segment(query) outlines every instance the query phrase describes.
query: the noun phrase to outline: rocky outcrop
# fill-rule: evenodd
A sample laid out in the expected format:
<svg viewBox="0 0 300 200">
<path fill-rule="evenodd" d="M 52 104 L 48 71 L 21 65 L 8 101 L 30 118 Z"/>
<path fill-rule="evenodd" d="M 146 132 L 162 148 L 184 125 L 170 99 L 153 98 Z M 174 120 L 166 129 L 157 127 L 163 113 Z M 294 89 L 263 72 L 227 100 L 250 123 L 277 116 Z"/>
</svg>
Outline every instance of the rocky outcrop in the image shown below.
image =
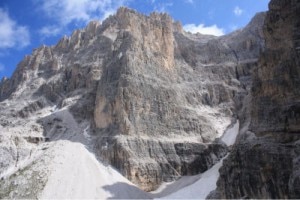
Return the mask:
<svg viewBox="0 0 300 200">
<path fill-rule="evenodd" d="M 267 14 L 263 30 L 266 43 L 266 49 L 261 55 L 258 64 L 253 73 L 253 83 L 251 91 L 251 97 L 250 106 L 243 115 L 250 120 L 248 124 L 250 127 L 245 126 L 241 129 L 239 141 L 226 161 L 220 171 L 221 176 L 218 182 L 219 198 L 299 198 L 300 194 L 300 187 L 299 138 L 299 105 L 300 96 L 299 93 L 300 67 L 299 46 L 299 28 L 300 16 L 299 18 L 300 5 L 299 1 L 293 0 L 272 0 L 269 5 L 269 11 Z"/>
<path fill-rule="evenodd" d="M 257 59 L 264 46 L 261 29 L 265 15 L 260 13 L 243 29 L 225 36 L 217 37 L 186 33 L 178 22 L 174 22 L 167 14 L 154 13 L 145 16 L 127 8 L 120 8 L 117 13 L 101 23 L 91 22 L 84 30 L 77 30 L 69 37 L 63 37 L 56 46 L 49 47 L 43 46 L 36 49 L 19 64 L 11 79 L 3 80 L 0 85 L 0 97 L 3 107 L 14 108 L 13 112 L 6 109 L 0 111 L 3 116 L 21 117 L 25 120 L 50 107 L 69 110 L 78 122 L 87 121 L 92 124 L 91 128 L 94 138 L 93 143 L 96 147 L 97 154 L 105 162 L 112 164 L 128 178 L 143 189 L 148 191 L 157 188 L 161 182 L 175 179 L 180 176 L 197 174 L 206 170 L 227 154 L 228 149 L 218 139 L 236 118 L 242 102 L 247 93 L 247 86 L 251 80 L 251 70 L 257 63 Z M 44 134 L 51 139 L 68 138 L 67 126 L 62 122 L 51 122 L 53 117 L 42 117 L 38 121 L 44 128 Z"/>
<path fill-rule="evenodd" d="M 221 143 L 203 144 L 196 142 L 184 142 L 176 141 L 147 138 L 141 138 L 117 136 L 118 137 L 109 137 L 99 140 L 98 146 L 99 154 L 111 164 L 116 167 L 127 177 L 133 182 L 139 185 L 139 187 L 147 191 L 154 190 L 162 181 L 166 181 L 166 182 L 178 179 L 183 175 L 194 175 L 206 171 L 227 154 L 227 146 Z"/>
<path fill-rule="evenodd" d="M 225 150 L 202 157 L 204 152 L 210 152 L 214 149 L 223 149 L 219 144 L 209 144 L 222 134 L 236 114 L 236 100 L 243 97 L 245 92 L 239 79 L 250 75 L 246 72 L 238 74 L 237 70 L 246 65 L 254 66 L 263 45 L 259 23 L 263 22 L 258 20 L 245 29 L 231 35 L 219 38 L 200 35 L 191 35 L 175 27 L 170 17 L 164 14 L 152 14 L 148 17 L 142 16 L 133 11 L 120 9 L 116 16 L 111 17 L 104 24 L 114 22 L 127 31 L 121 31 L 117 34 L 113 54 L 106 63 L 97 90 L 94 117 L 97 133 L 101 136 L 98 143 L 99 155 L 122 171 L 132 181 L 140 186 L 145 190 L 154 190 L 162 180 L 166 180 L 181 175 L 192 175 L 201 172 L 213 163 L 206 160 L 218 160 L 225 154 Z M 189 149 L 191 145 L 195 151 L 179 156 L 176 147 L 184 144 Z M 184 161 L 187 154 L 191 157 L 189 162 Z M 248 49 L 243 47 L 247 42 L 251 44 Z M 107 145 L 109 153 L 101 149 Z M 263 19 L 265 14 L 259 14 L 258 18 Z M 199 167 L 198 162 L 202 162 L 205 167 Z M 220 127 L 216 126 L 218 120 Z"/>
</svg>

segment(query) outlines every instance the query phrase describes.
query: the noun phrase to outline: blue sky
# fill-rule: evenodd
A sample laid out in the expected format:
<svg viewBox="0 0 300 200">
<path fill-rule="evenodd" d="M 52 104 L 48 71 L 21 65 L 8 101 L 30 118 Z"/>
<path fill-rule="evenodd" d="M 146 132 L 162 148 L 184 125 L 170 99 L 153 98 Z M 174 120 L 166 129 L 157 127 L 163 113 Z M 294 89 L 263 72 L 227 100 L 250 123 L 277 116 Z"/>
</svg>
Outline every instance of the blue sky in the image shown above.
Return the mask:
<svg viewBox="0 0 300 200">
<path fill-rule="evenodd" d="M 180 21 L 186 30 L 194 33 L 199 32 L 204 34 L 223 35 L 245 26 L 257 12 L 266 11 L 270 0 L 0 0 L 0 79 L 4 76 L 10 77 L 17 65 L 25 56 L 31 54 L 32 50 L 44 44 L 49 45 L 55 45 L 63 35 L 70 35 L 74 29 L 83 28 L 91 20 L 102 20 L 116 11 L 119 6 L 126 6 L 132 8 L 144 14 L 148 14 L 154 11 L 169 13 L 174 19 Z"/>
</svg>

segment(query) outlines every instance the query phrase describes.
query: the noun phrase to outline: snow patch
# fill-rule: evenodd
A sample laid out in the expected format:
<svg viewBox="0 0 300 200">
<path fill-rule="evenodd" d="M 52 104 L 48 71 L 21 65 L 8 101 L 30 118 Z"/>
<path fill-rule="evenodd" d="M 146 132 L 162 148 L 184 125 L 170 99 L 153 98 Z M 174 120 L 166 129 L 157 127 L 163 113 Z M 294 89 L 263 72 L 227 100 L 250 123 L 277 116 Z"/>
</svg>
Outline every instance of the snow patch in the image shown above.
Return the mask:
<svg viewBox="0 0 300 200">
<path fill-rule="evenodd" d="M 123 55 L 123 53 L 121 51 L 118 56 L 118 59 L 121 59 Z"/>
<path fill-rule="evenodd" d="M 200 179 L 201 178 L 201 174 L 193 176 L 184 176 L 179 179 L 175 181 L 170 182 L 166 182 L 162 183 L 158 189 L 154 191 L 150 192 L 153 198 L 158 198 L 166 196 L 171 194 L 177 191 L 194 183 Z"/>
<path fill-rule="evenodd" d="M 224 134 L 221 138 L 221 139 L 227 146 L 231 146 L 235 143 L 237 136 L 239 132 L 239 122 L 237 119 L 237 122 L 231 127 L 226 130 Z"/>
<path fill-rule="evenodd" d="M 211 191 L 215 190 L 217 187 L 216 183 L 219 177 L 219 170 L 221 167 L 223 163 L 223 159 L 216 164 L 211 168 L 205 172 L 201 174 L 201 178 L 197 181 L 196 182 L 177 191 L 169 195 L 162 197 L 164 199 L 196 199 L 194 198 L 201 199 L 205 199 Z"/>
</svg>

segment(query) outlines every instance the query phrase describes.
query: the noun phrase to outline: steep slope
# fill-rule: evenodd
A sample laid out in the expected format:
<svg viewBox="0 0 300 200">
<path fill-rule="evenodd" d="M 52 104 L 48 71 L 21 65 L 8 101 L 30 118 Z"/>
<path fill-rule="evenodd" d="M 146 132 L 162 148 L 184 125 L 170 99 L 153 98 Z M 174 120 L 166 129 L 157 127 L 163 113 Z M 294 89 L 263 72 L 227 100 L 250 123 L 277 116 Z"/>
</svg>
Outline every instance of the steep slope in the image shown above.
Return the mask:
<svg viewBox="0 0 300 200">
<path fill-rule="evenodd" d="M 107 199 L 111 198 L 118 199 L 150 199 L 150 195 L 141 190 L 130 182 L 112 167 L 105 165 L 97 160 L 92 153 L 88 151 L 82 143 L 71 142 L 66 140 L 61 140 L 57 142 L 44 145 L 42 155 L 34 158 L 34 162 L 30 163 L 25 167 L 20 169 L 16 174 L 9 177 L 0 185 L 0 195 L 1 199 L 6 199 L 25 198 L 32 199 L 36 198 L 43 199 Z"/>
<path fill-rule="evenodd" d="M 147 193 L 140 190 L 114 169 L 109 166 L 106 166 L 100 163 L 96 159 L 81 143 L 74 143 L 66 141 L 60 141 L 55 148 L 55 160 L 50 164 L 52 164 L 51 168 L 56 169 L 48 178 L 47 183 L 43 191 L 40 196 L 41 199 L 107 199 L 111 198 L 118 199 L 148 199 L 151 197 Z"/>
<path fill-rule="evenodd" d="M 300 198 L 300 171 L 299 154 L 300 150 L 299 141 L 300 138 L 299 131 L 300 81 L 300 56 L 299 48 L 300 2 L 295 0 L 271 0 L 263 29 L 266 42 L 266 49 L 260 57 L 258 66 L 254 71 L 253 85 L 251 92 L 251 100 L 248 108 L 244 109 L 245 113 L 242 114 L 249 123 L 244 123 L 245 126 L 241 129 L 239 142 L 235 147 L 228 159 L 224 161 L 224 166 L 221 170 L 221 177 L 218 183 L 219 194 L 221 198 Z"/>
<path fill-rule="evenodd" d="M 182 175 L 193 175 L 206 171 L 226 155 L 228 148 L 219 139 L 229 125 L 235 122 L 243 100 L 247 93 L 247 86 L 251 81 L 251 70 L 257 63 L 257 59 L 264 46 L 261 30 L 265 14 L 260 13 L 243 29 L 223 37 L 206 36 L 199 34 L 194 35 L 183 31 L 181 25 L 173 20 L 166 14 L 153 13 L 148 17 L 126 8 L 120 8 L 115 15 L 111 16 L 102 23 L 92 21 L 84 30 L 77 30 L 69 37 L 62 38 L 57 45 L 51 47 L 43 46 L 33 51 L 32 55 L 26 56 L 10 79 L 2 79 L 0 86 L 0 95 L 1 144 L 0 173 L 29 156 L 32 149 L 39 146 L 33 143 L 30 147 L 27 141 L 38 143 L 44 140 L 58 141 L 63 139 L 73 141 L 73 135 L 82 135 L 85 128 L 89 126 L 88 133 L 93 136 L 91 144 L 94 153 L 104 161 L 116 167 L 124 176 L 144 190 L 148 191 L 157 188 L 162 181 L 174 180 Z M 69 112 L 76 119 L 72 123 L 68 120 Z M 79 128 L 75 130 L 71 127 L 77 123 Z M 57 116 L 57 111 L 62 114 Z"/>
</svg>

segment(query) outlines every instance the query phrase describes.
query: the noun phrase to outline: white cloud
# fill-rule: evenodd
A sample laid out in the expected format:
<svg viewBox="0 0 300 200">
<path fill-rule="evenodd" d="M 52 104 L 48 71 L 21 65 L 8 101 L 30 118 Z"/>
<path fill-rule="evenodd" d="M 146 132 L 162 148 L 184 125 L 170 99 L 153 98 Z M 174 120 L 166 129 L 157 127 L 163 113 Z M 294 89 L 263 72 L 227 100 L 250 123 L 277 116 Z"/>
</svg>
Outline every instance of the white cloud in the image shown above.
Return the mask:
<svg viewBox="0 0 300 200">
<path fill-rule="evenodd" d="M 199 24 L 198 26 L 194 24 L 187 24 L 183 26 L 184 30 L 193 33 L 199 33 L 207 35 L 212 35 L 219 36 L 224 35 L 224 30 L 218 27 L 216 26 L 218 25 L 206 26 L 203 24 Z"/>
<path fill-rule="evenodd" d="M 2 70 L 3 72 L 5 68 L 4 65 L 3 66 L 0 62 L 0 73 Z"/>
<path fill-rule="evenodd" d="M 10 18 L 8 12 L 0 8 L 0 49 L 9 48 L 22 48 L 28 46 L 30 43 L 30 35 L 27 27 L 18 25 L 15 21 Z"/>
<path fill-rule="evenodd" d="M 241 13 L 245 12 L 240 8 L 237 6 L 236 6 L 233 11 L 236 16 L 239 16 L 243 14 Z"/>
<path fill-rule="evenodd" d="M 58 26 L 52 25 L 48 25 L 50 26 L 45 26 L 40 29 L 39 32 L 43 37 L 57 36 L 62 30 L 62 28 Z"/>
<path fill-rule="evenodd" d="M 53 36 L 57 35 L 63 31 L 66 26 L 72 23 L 86 23 L 91 20 L 95 19 L 102 20 L 114 13 L 117 9 L 119 7 L 126 4 L 129 0 L 49 0 L 45 1 L 41 0 L 35 0 L 37 3 L 40 10 L 45 14 L 48 19 L 53 20 L 55 24 L 51 26 L 47 25 L 40 30 L 40 34 L 46 34 L 43 36 Z"/>
<path fill-rule="evenodd" d="M 86 22 L 91 20 L 95 18 L 102 19 L 106 16 L 112 13 L 119 7 L 125 4 L 127 0 L 48 0 L 46 1 L 38 1 L 43 3 L 40 4 L 42 10 L 44 11 L 47 16 L 51 18 L 55 18 L 61 25 L 66 25 L 72 22 L 77 21 L 81 21 Z"/>
</svg>

